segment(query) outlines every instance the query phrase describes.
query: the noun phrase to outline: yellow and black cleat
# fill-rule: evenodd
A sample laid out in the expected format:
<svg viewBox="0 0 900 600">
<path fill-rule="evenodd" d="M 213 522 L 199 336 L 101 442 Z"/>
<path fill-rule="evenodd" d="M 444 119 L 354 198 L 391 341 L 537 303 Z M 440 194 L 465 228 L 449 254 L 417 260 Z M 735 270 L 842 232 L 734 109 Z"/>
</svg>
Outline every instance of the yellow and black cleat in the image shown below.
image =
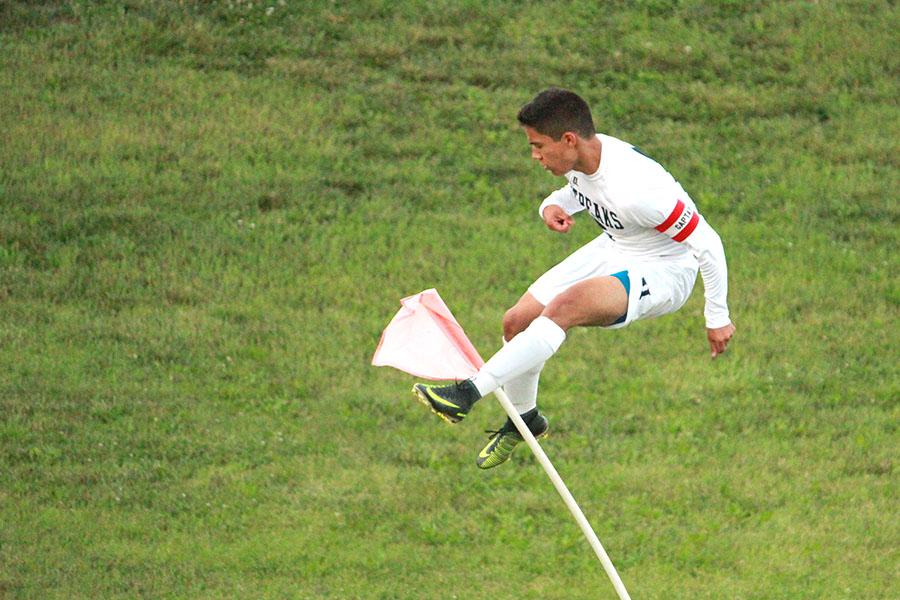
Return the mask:
<svg viewBox="0 0 900 600">
<path fill-rule="evenodd" d="M 477 466 L 482 469 L 489 469 L 500 465 L 507 461 L 516 447 L 523 439 L 509 418 L 499 430 L 486 432 L 492 435 L 487 445 L 480 451 L 476 461 Z M 536 439 L 547 437 L 549 426 L 548 420 L 535 409 L 521 416 Z"/>
<path fill-rule="evenodd" d="M 412 390 L 418 399 L 437 415 L 449 423 L 457 423 L 463 419 L 480 396 L 478 390 L 469 379 L 461 382 L 445 385 L 439 385 L 416 383 Z"/>
</svg>

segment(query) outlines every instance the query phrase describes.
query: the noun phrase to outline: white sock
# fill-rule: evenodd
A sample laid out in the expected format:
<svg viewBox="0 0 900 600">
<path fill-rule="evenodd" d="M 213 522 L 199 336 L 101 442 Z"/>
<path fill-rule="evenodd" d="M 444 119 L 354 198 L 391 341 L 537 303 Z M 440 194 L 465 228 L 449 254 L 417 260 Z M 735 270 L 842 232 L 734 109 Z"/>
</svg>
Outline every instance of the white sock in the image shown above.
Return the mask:
<svg viewBox="0 0 900 600">
<path fill-rule="evenodd" d="M 521 415 L 537 407 L 537 397 L 539 380 L 541 371 L 545 363 L 543 362 L 537 366 L 512 379 L 503 385 L 503 387 L 517 411 Z"/>
<path fill-rule="evenodd" d="M 549 318 L 540 316 L 531 323 L 528 327 L 494 355 L 484 364 L 479 372 L 472 380 L 479 392 L 484 396 L 521 375 L 541 365 L 557 351 L 566 337 L 565 331 Z"/>
<path fill-rule="evenodd" d="M 511 401 L 519 414 L 524 414 L 537 407 L 537 397 L 540 374 L 545 363 L 541 364 L 512 379 L 503 386 Z M 502 340 L 504 346 L 509 343 L 504 336 Z"/>
</svg>

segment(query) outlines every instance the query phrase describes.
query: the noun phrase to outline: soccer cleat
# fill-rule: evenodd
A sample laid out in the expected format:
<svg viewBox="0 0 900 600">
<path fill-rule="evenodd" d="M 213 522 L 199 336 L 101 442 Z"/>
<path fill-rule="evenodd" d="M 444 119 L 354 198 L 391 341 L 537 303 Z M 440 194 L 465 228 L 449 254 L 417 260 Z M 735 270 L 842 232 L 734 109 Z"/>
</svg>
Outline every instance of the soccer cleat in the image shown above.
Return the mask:
<svg viewBox="0 0 900 600">
<path fill-rule="evenodd" d="M 492 434 L 489 442 L 480 452 L 476 461 L 477 466 L 482 469 L 487 469 L 495 467 L 507 461 L 515 448 L 523 439 L 511 421 L 508 417 L 506 422 L 499 430 L 486 432 Z M 536 439 L 546 437 L 549 427 L 548 420 L 535 409 L 526 414 L 521 416 Z"/>
<path fill-rule="evenodd" d="M 416 383 L 413 387 L 413 391 L 419 400 L 428 406 L 437 415 L 449 423 L 457 423 L 464 418 L 476 401 L 480 399 L 480 394 L 471 379 L 447 385 L 439 385 Z"/>
</svg>

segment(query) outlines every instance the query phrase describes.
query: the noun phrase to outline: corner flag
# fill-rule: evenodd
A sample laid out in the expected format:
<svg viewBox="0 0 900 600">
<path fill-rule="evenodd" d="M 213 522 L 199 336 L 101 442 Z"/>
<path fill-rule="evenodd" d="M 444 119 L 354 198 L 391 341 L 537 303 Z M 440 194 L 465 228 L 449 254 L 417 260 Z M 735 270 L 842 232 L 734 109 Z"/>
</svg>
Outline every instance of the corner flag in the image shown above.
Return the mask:
<svg viewBox="0 0 900 600">
<path fill-rule="evenodd" d="M 435 289 L 429 289 L 401 300 L 401 308 L 385 329 L 372 360 L 374 366 L 391 366 L 415 376 L 437 380 L 465 380 L 476 374 L 484 362 Z M 569 490 L 504 391 L 502 387 L 493 392 L 523 439 L 535 455 L 587 539 L 611 581 L 620 600 L 630 600 L 627 590 L 598 538 Z"/>
<path fill-rule="evenodd" d="M 401 300 L 401 308 L 385 329 L 371 363 L 376 366 L 390 366 L 418 377 L 434 380 L 464 380 L 476 374 L 484 362 L 436 290 L 432 288 Z"/>
</svg>

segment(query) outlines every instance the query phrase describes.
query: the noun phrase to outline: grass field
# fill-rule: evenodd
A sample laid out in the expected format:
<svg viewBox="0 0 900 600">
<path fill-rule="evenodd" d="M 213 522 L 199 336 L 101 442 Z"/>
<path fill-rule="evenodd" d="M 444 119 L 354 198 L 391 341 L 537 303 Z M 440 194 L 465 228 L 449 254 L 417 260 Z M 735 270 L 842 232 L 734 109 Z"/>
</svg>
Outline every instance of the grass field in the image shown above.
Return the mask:
<svg viewBox="0 0 900 600">
<path fill-rule="evenodd" d="M 612 587 L 537 462 L 522 448 L 511 464 L 487 473 L 474 468 L 475 454 L 504 416 L 496 401 L 483 402 L 465 423 L 448 428 L 410 396 L 411 376 L 368 365 L 379 335 L 405 295 L 436 286 L 483 355 L 498 349 L 502 314 L 541 272 L 599 232 L 584 220 L 567 237 L 546 232 L 534 208 L 559 182 L 533 164 L 514 114 L 536 92 L 550 84 L 569 86 L 590 100 L 599 130 L 640 145 L 678 177 L 722 237 L 729 257 L 731 309 L 738 331 L 729 355 L 710 362 L 703 329 L 701 284 L 679 314 L 612 332 L 576 330 L 544 371 L 541 404 L 554 433 L 543 445 L 596 530 L 634 599 L 889 599 L 900 594 L 898 304 L 900 13 L 893 1 L 400 2 L 190 1 L 0 2 L 0 598 L 550 598 L 615 598 Z"/>
</svg>

